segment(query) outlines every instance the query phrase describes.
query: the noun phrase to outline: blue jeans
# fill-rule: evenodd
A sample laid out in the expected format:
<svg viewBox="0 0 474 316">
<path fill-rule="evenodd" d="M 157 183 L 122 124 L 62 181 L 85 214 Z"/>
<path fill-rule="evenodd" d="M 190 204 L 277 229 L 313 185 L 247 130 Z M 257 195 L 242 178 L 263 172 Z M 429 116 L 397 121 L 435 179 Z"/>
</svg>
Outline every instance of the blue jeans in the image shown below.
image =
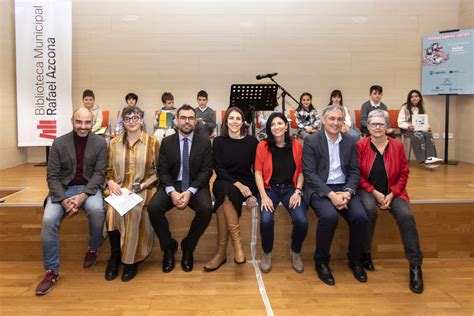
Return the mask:
<svg viewBox="0 0 474 316">
<path fill-rule="evenodd" d="M 291 248 L 294 253 L 301 253 L 302 245 L 307 234 L 308 226 L 307 214 L 305 205 L 302 199 L 300 204 L 298 207 L 290 209 L 289 204 L 290 198 L 295 191 L 294 185 L 282 185 L 280 186 L 275 186 L 270 190 L 266 190 L 268 197 L 272 200 L 275 210 L 279 203 L 281 202 L 289 212 L 292 219 L 292 233 L 291 237 L 292 239 Z M 261 209 L 260 214 L 260 228 L 262 243 L 262 248 L 265 253 L 269 253 L 272 251 L 274 239 L 274 213 Z M 258 199 L 258 204 L 261 205 L 261 198 L 259 194 Z"/>
<path fill-rule="evenodd" d="M 60 223 L 65 214 L 65 210 L 60 203 L 53 203 L 48 195 L 43 217 L 41 233 L 43 258 L 43 262 L 45 270 L 51 270 L 58 273 L 60 265 L 60 246 L 59 229 Z M 103 231 L 105 216 L 105 210 L 103 206 L 103 200 L 102 193 L 99 189 L 96 194 L 87 198 L 82 206 L 87 215 L 89 224 L 89 250 L 97 250 L 103 242 Z M 84 189 L 85 185 L 69 186 L 65 194 L 67 198 L 81 193 Z"/>
</svg>

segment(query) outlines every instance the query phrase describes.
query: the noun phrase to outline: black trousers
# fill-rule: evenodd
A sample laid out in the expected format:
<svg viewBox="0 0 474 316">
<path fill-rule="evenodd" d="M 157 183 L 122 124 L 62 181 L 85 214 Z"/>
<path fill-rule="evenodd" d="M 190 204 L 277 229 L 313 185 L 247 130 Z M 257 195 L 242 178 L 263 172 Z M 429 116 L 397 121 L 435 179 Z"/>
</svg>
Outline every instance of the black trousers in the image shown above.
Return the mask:
<svg viewBox="0 0 474 316">
<path fill-rule="evenodd" d="M 191 198 L 188 205 L 196 214 L 192 222 L 187 235 L 181 243 L 182 247 L 194 251 L 201 236 L 204 232 L 209 224 L 212 217 L 212 202 L 209 187 L 199 189 Z M 163 250 L 167 248 L 173 239 L 170 230 L 168 221 L 165 214 L 173 208 L 174 208 L 171 197 L 166 193 L 164 187 L 159 187 L 157 191 L 152 198 L 149 205 L 148 210 L 150 221 L 159 239 L 161 248 Z M 181 192 L 181 184 L 176 182 L 175 187 L 176 191 Z"/>
<path fill-rule="evenodd" d="M 310 203 L 318 218 L 318 222 L 316 232 L 316 249 L 314 258 L 316 263 L 328 263 L 330 259 L 330 250 L 336 227 L 338 223 L 338 212 L 345 220 L 349 226 L 349 244 L 347 257 L 350 262 L 356 262 L 360 261 L 363 253 L 363 246 L 368 227 L 368 220 L 359 195 L 353 196 L 348 204 L 348 209 L 337 210 L 328 197 L 321 197 L 315 192 L 311 197 Z M 343 190 L 344 185 L 332 184 L 327 185 L 335 192 Z"/>
<path fill-rule="evenodd" d="M 409 203 L 400 197 L 397 197 L 392 200 L 391 207 L 388 211 L 395 219 L 399 228 L 400 234 L 404 247 L 406 257 L 411 265 L 422 265 L 423 254 L 420 248 L 419 237 L 415 220 Z M 377 202 L 374 196 L 370 193 L 363 190 L 358 190 L 369 221 L 369 227 L 364 245 L 364 253 L 371 253 L 371 245 L 377 219 Z"/>
</svg>

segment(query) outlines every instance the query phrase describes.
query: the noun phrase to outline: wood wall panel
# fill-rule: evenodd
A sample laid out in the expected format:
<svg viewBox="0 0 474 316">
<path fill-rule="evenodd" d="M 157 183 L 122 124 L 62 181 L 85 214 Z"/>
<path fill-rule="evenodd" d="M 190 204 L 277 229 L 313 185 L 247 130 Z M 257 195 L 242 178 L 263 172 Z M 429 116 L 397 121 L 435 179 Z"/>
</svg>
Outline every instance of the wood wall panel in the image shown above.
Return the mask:
<svg viewBox="0 0 474 316">
<path fill-rule="evenodd" d="M 474 257 L 473 235 L 474 229 L 474 215 L 473 204 L 412 204 L 420 237 L 421 247 L 426 258 L 461 258 Z M 0 251 L 3 260 L 41 260 L 40 229 L 43 209 L 35 207 L 1 207 L 0 212 Z M 372 254 L 374 258 L 385 259 L 404 258 L 404 252 L 396 223 L 389 213 L 380 211 L 372 245 Z M 86 215 L 82 213 L 63 221 L 61 231 L 61 257 L 65 260 L 80 260 L 87 247 L 88 232 Z M 278 206 L 275 218 L 275 239 L 273 255 L 277 260 L 288 260 L 291 231 L 291 219 L 284 207 Z M 173 210 L 167 214 L 173 236 L 180 241 L 186 234 L 195 212 L 187 209 L 183 211 Z M 214 216 L 211 223 L 199 242 L 195 257 L 202 261 L 213 256 L 217 235 Z M 345 258 L 347 250 L 349 229 L 346 222 L 340 216 L 331 251 L 333 258 Z M 303 248 L 303 256 L 307 261 L 313 258 L 315 247 L 315 232 L 317 220 L 312 210 L 308 210 L 309 230 Z M 244 208 L 241 220 L 242 239 L 248 256 L 250 256 L 251 222 L 251 212 Z M 156 241 L 151 260 L 162 260 L 158 241 Z M 107 258 L 109 251 L 109 245 L 107 240 L 101 249 L 101 259 Z M 256 253 L 260 254 L 260 238 L 258 238 Z M 232 247 L 228 246 L 228 257 L 232 258 Z"/>
</svg>

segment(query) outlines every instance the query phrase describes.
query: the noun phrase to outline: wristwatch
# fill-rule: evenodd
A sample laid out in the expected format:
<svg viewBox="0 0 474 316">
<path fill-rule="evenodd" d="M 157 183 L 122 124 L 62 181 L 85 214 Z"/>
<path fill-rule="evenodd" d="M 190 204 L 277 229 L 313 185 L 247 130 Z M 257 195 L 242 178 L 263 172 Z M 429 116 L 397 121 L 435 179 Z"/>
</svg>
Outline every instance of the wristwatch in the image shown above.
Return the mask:
<svg viewBox="0 0 474 316">
<path fill-rule="evenodd" d="M 353 196 L 355 195 L 355 191 L 353 189 L 349 188 L 346 188 L 342 191 L 346 192 L 348 192 L 352 195 L 350 196 Z"/>
</svg>

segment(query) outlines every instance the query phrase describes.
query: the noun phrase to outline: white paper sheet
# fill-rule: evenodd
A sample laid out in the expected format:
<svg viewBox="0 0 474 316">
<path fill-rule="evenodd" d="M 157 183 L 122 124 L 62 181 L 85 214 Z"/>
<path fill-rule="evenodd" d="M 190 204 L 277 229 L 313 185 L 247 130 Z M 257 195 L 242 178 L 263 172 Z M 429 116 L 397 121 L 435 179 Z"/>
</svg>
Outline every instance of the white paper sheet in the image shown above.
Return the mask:
<svg viewBox="0 0 474 316">
<path fill-rule="evenodd" d="M 426 114 L 415 114 L 413 115 L 412 116 L 412 122 L 415 131 L 428 131 L 429 126 L 428 123 L 428 115 Z"/>
<path fill-rule="evenodd" d="M 138 204 L 144 200 L 138 195 L 132 192 L 125 188 L 121 188 L 122 193 L 121 197 L 113 194 L 104 199 L 108 203 L 122 216 Z"/>
</svg>

